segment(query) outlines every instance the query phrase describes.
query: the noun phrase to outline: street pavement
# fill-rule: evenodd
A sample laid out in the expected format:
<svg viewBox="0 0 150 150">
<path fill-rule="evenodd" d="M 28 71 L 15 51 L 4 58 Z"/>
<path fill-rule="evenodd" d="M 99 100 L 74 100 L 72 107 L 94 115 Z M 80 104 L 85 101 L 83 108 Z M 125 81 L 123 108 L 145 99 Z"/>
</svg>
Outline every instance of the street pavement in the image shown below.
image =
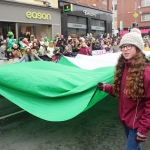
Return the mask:
<svg viewBox="0 0 150 150">
<path fill-rule="evenodd" d="M 117 109 L 117 100 L 111 97 L 107 97 L 88 110 L 80 114 L 74 118 L 70 120 L 62 122 L 49 122 L 38 118 L 26 112 L 21 114 L 17 116 L 11 117 L 1 121 L 0 132 L 0 150 L 125 150 L 126 139 L 123 127 L 120 123 L 118 118 Z M 142 143 L 143 150 L 150 150 L 150 137 L 146 143 Z"/>
</svg>

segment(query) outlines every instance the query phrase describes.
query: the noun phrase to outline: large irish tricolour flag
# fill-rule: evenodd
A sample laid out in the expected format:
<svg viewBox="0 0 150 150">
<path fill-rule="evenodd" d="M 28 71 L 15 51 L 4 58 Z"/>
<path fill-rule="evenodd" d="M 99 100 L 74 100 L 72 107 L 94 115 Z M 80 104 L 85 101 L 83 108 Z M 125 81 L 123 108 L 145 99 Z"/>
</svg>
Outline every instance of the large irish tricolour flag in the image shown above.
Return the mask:
<svg viewBox="0 0 150 150">
<path fill-rule="evenodd" d="M 88 109 L 104 98 L 107 94 L 97 89 L 97 83 L 100 82 L 113 83 L 114 70 L 120 53 L 115 53 L 113 54 L 107 54 L 96 56 L 89 56 L 79 55 L 75 58 L 66 57 L 62 57 L 59 63 L 55 63 L 42 61 L 38 61 L 25 63 L 17 63 L 0 66 L 0 94 L 7 98 L 9 100 L 28 112 L 42 119 L 49 121 L 63 121 L 68 120 L 76 116 L 84 111 Z M 148 55 L 148 52 L 145 54 Z"/>
</svg>

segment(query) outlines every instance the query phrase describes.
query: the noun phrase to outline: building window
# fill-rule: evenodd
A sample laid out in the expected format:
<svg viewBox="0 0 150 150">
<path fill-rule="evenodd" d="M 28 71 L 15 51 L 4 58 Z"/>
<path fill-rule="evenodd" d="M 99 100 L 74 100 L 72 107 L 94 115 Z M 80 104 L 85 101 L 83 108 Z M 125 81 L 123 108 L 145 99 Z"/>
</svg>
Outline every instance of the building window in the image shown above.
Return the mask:
<svg viewBox="0 0 150 150">
<path fill-rule="evenodd" d="M 141 0 L 141 6 L 144 7 L 150 6 L 150 0 Z"/>
<path fill-rule="evenodd" d="M 21 37 L 25 37 L 26 33 L 27 32 L 31 32 L 29 33 L 35 35 L 36 38 L 40 40 L 42 37 L 49 37 L 47 38 L 51 39 L 51 26 L 47 25 L 33 24 L 27 23 L 29 24 L 23 23 L 18 23 L 18 35 L 19 39 Z"/>
<path fill-rule="evenodd" d="M 76 22 L 79 22 L 79 17 L 76 17 Z"/>
<path fill-rule="evenodd" d="M 150 21 L 150 14 L 142 14 L 141 17 L 141 21 Z"/>
<path fill-rule="evenodd" d="M 114 4 L 114 10 L 117 10 L 117 4 Z"/>
</svg>

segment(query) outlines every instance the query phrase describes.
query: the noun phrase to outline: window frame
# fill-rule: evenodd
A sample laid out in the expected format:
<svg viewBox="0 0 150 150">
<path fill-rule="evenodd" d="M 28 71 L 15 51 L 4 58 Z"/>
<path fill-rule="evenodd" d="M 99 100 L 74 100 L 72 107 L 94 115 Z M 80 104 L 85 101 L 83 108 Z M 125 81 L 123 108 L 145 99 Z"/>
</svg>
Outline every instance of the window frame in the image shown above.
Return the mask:
<svg viewBox="0 0 150 150">
<path fill-rule="evenodd" d="M 141 7 L 148 7 L 150 6 L 150 0 L 141 0 Z M 149 5 L 146 5 L 146 2 L 149 2 Z M 144 2 L 144 6 L 143 5 Z"/>
</svg>

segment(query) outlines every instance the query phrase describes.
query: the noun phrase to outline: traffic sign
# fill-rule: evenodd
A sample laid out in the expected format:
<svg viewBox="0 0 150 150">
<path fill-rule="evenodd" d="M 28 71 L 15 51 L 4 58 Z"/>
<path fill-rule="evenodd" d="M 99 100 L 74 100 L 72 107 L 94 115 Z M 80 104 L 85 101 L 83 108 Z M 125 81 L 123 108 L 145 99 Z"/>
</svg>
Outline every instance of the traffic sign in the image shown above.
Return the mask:
<svg viewBox="0 0 150 150">
<path fill-rule="evenodd" d="M 123 30 L 123 21 L 120 21 L 120 30 Z"/>
<path fill-rule="evenodd" d="M 134 13 L 133 16 L 135 18 L 139 17 L 138 16 L 138 13 Z"/>
</svg>

